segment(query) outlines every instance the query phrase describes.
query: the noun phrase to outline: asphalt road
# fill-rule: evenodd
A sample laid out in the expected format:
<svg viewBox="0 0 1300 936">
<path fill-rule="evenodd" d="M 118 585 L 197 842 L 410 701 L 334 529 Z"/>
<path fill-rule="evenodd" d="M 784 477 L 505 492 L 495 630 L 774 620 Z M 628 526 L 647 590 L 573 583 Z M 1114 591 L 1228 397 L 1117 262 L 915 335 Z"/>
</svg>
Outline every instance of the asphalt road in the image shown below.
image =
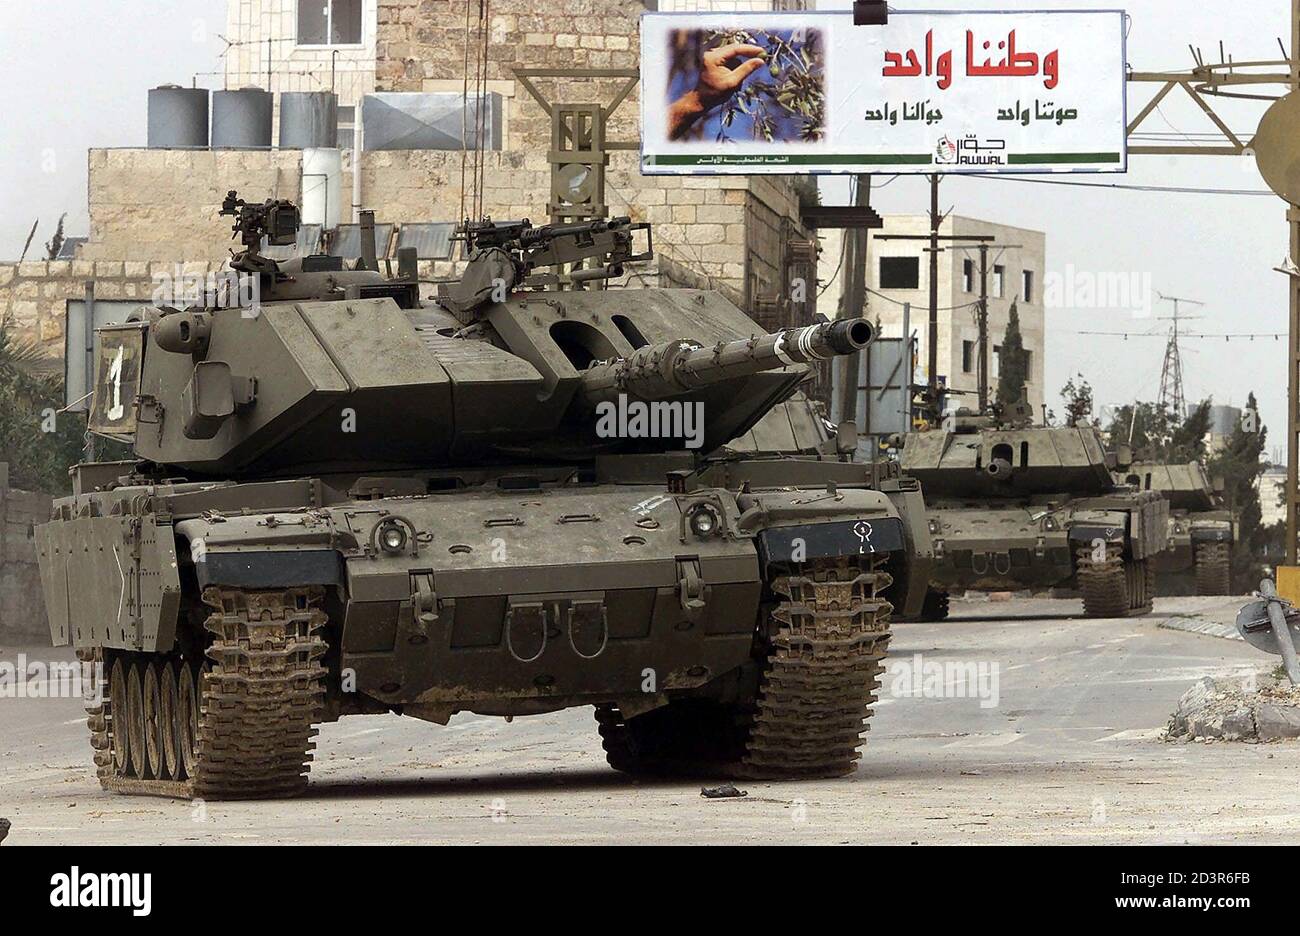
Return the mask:
<svg viewBox="0 0 1300 936">
<path fill-rule="evenodd" d="M 308 795 L 286 802 L 205 804 L 119 796 L 101 791 L 93 775 L 80 701 L 0 698 L 0 814 L 14 823 L 4 848 L 29 843 L 695 843 L 1300 843 L 1300 745 L 1170 744 L 1158 738 L 1180 694 L 1200 676 L 1259 673 L 1275 665 L 1242 642 L 1159 627 L 1173 615 L 1228 621 L 1242 601 L 1180 598 L 1158 600 L 1153 616 L 1124 620 L 1079 620 L 1077 601 L 954 602 L 954 617 L 943 624 L 897 624 L 881 699 L 857 774 L 841 780 L 806 783 L 743 783 L 744 799 L 706 800 L 698 782 L 636 782 L 605 767 L 590 709 L 514 720 L 462 715 L 445 727 L 393 716 L 354 717 L 323 727 Z M 32 659 L 71 658 L 67 651 L 26 650 Z M 0 649 L 0 660 L 14 660 L 17 649 Z"/>
</svg>

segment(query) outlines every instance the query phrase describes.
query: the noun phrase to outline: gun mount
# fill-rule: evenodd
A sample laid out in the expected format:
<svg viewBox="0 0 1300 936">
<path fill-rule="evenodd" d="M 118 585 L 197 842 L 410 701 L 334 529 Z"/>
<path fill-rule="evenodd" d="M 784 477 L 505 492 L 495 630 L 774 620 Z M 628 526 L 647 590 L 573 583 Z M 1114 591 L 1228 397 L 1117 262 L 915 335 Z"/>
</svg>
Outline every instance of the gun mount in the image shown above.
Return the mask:
<svg viewBox="0 0 1300 936">
<path fill-rule="evenodd" d="M 232 259 L 232 268 L 251 273 L 274 273 L 276 268 L 274 262 L 260 255 L 263 239 L 271 246 L 287 246 L 295 243 L 302 217 L 297 206 L 288 200 L 268 200 L 259 204 L 251 204 L 238 197 L 237 190 L 229 190 L 218 215 L 234 217 L 233 237 L 239 239 L 245 248 Z"/>
<path fill-rule="evenodd" d="M 463 321 L 494 301 L 498 302 L 516 288 L 584 289 L 587 284 L 623 276 L 626 263 L 650 260 L 654 254 L 649 225 L 621 217 L 607 220 L 533 227 L 529 220 L 502 222 L 484 221 L 462 223 L 455 238 L 463 242 L 471 255 L 466 271 L 456 284 L 442 284 L 437 301 Z M 646 231 L 647 248 L 639 253 L 634 244 L 634 231 Z M 556 272 L 537 273 L 537 269 L 550 267 Z"/>
</svg>

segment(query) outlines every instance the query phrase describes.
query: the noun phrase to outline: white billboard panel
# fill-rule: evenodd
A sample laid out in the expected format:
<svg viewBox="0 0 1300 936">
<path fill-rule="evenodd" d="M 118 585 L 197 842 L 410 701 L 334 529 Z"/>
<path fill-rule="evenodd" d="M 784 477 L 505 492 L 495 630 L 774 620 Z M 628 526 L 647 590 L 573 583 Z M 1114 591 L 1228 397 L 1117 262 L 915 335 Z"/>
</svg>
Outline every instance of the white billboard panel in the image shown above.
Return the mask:
<svg viewBox="0 0 1300 936">
<path fill-rule="evenodd" d="M 646 13 L 641 20 L 642 121 L 642 169 L 646 174 L 1066 172 L 1126 171 L 1125 36 L 1123 11 L 1031 12 L 891 12 L 887 26 L 854 26 L 851 13 Z"/>
</svg>

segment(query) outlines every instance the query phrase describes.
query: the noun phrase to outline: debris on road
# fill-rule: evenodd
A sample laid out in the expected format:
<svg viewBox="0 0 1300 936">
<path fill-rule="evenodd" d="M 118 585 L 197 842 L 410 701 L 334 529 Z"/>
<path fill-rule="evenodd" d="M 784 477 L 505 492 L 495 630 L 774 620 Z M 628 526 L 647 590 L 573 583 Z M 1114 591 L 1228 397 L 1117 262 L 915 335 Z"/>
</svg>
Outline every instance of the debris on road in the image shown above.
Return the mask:
<svg viewBox="0 0 1300 936">
<path fill-rule="evenodd" d="M 0 818 L 0 843 L 3 843 L 11 828 L 11 824 L 10 820 L 4 818 Z"/>
<path fill-rule="evenodd" d="M 1274 741 L 1300 737 L 1300 690 L 1276 679 L 1264 679 L 1255 687 L 1239 679 L 1216 679 L 1206 676 L 1184 693 L 1166 731 L 1167 740 Z"/>
<path fill-rule="evenodd" d="M 701 796 L 709 799 L 732 798 L 744 797 L 748 795 L 747 791 L 741 790 L 731 783 L 727 783 L 722 785 L 713 787 L 705 787 L 701 789 Z"/>
</svg>

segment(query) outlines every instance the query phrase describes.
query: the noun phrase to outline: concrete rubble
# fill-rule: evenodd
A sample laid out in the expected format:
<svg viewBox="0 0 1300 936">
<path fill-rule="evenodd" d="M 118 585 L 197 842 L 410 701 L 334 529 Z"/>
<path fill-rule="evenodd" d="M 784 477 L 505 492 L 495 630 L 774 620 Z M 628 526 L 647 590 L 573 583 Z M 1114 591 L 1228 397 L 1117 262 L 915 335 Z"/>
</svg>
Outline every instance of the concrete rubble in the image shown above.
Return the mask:
<svg viewBox="0 0 1300 936">
<path fill-rule="evenodd" d="M 1166 741 L 1225 741 L 1268 742 L 1300 737 L 1300 691 L 1284 679 L 1262 677 L 1252 685 L 1251 680 L 1204 677 L 1183 694 L 1166 730 Z"/>
</svg>

